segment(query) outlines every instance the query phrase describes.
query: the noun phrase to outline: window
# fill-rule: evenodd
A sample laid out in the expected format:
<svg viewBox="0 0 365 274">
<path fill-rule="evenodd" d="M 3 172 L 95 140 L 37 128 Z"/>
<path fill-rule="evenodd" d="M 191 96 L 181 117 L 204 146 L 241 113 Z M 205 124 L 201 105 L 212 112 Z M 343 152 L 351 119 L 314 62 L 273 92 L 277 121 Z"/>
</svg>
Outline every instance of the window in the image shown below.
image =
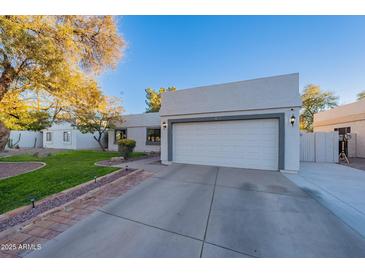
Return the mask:
<svg viewBox="0 0 365 274">
<path fill-rule="evenodd" d="M 46 132 L 46 141 L 48 142 L 52 142 L 52 133 L 50 132 Z"/>
<path fill-rule="evenodd" d="M 119 130 L 115 130 L 114 143 L 115 144 L 116 144 L 118 140 L 122 139 L 126 139 L 127 137 L 127 129 L 117 129 Z"/>
<path fill-rule="evenodd" d="M 63 132 L 63 142 L 68 143 L 72 142 L 71 141 L 71 133 L 70 131 L 67 131 Z"/>
<path fill-rule="evenodd" d="M 148 128 L 147 131 L 146 145 L 160 145 L 160 138 L 161 132 L 160 128 Z"/>
</svg>

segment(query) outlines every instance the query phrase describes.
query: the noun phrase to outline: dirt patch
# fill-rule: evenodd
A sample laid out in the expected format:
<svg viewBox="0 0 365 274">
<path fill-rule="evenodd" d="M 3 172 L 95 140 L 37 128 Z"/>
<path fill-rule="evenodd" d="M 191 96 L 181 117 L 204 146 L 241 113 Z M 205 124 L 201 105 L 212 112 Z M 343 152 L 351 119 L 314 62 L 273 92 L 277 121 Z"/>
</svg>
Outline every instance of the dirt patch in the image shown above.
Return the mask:
<svg viewBox="0 0 365 274">
<path fill-rule="evenodd" d="M 0 162 L 0 180 L 3 179 L 14 176 L 29 172 L 40 168 L 44 166 L 45 166 L 45 164 L 40 162 L 19 162 L 21 163 Z"/>
<path fill-rule="evenodd" d="M 133 158 L 128 159 L 124 160 L 105 160 L 97 162 L 96 165 L 102 166 L 106 166 L 111 167 L 109 166 L 114 166 L 130 162 L 141 160 L 145 159 L 152 158 L 159 156 L 159 155 L 155 153 L 156 154 L 149 154 L 144 156 Z"/>
<path fill-rule="evenodd" d="M 0 216 L 0 232 L 8 228 L 19 224 L 29 220 L 49 210 L 67 203 L 90 191 L 105 185 L 114 181 L 119 178 L 123 177 L 130 173 L 134 171 L 133 169 L 123 169 L 106 176 L 100 178 L 93 181 L 89 183 L 84 184 L 73 189 L 64 191 L 44 200 L 37 202 L 35 208 L 29 207 L 23 210 L 19 211 L 15 210 L 16 213 L 6 213 L 2 216 Z"/>
<path fill-rule="evenodd" d="M 7 149 L 4 151 L 0 152 L 0 158 L 3 157 L 9 157 L 17 155 L 25 154 L 29 154 L 31 155 L 36 154 L 40 156 L 46 156 L 50 154 L 67 151 L 66 149 L 62 149 L 46 148 L 20 148 L 18 149 Z"/>
</svg>

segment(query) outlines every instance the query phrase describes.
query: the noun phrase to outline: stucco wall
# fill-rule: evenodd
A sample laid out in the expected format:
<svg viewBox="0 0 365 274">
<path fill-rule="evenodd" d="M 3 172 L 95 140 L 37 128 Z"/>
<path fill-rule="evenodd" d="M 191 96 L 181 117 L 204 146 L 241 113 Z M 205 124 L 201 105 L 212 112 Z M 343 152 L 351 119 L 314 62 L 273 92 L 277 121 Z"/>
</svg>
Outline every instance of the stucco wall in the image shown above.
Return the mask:
<svg viewBox="0 0 365 274">
<path fill-rule="evenodd" d="M 51 127 L 43 131 L 43 146 L 46 148 L 70 149 L 99 149 L 100 147 L 98 143 L 94 139 L 92 134 L 88 133 L 84 134 L 75 128 L 69 123 L 62 123 L 58 124 L 55 124 Z M 71 142 L 67 143 L 63 141 L 63 132 L 70 131 L 71 133 Z M 46 137 L 47 132 L 52 132 L 52 141 L 47 143 Z"/>
<path fill-rule="evenodd" d="M 232 111 L 268 109 L 272 109 L 293 106 L 301 106 L 301 102 L 299 94 L 299 73 L 283 75 L 236 82 L 209 86 L 199 87 L 171 92 L 167 92 L 162 95 L 162 100 L 160 114 L 161 116 L 172 115 L 183 115 L 204 113 Z"/>
<path fill-rule="evenodd" d="M 35 144 L 35 147 L 39 148 L 43 146 L 42 133 L 43 132 L 35 131 L 18 131 L 12 130 L 10 133 L 9 139 L 13 139 L 13 143 L 17 142 L 19 138 L 19 133 L 20 135 L 20 140 L 18 144 L 20 148 L 33 148 Z"/>
<path fill-rule="evenodd" d="M 54 129 L 43 130 L 43 147 L 48 148 L 69 149 L 77 149 L 76 145 L 77 139 L 77 135 L 75 131 L 75 130 L 67 128 L 65 129 L 60 128 L 62 127 L 58 127 Z M 71 142 L 67 143 L 63 142 L 63 132 L 66 131 L 70 131 L 71 133 Z M 52 140 L 51 142 L 47 142 L 46 135 L 47 131 L 52 133 Z"/>
<path fill-rule="evenodd" d="M 365 157 L 365 100 L 360 100 L 360 101 L 340 106 L 330 110 L 318 113 L 314 115 L 314 132 L 323 131 L 332 131 L 336 128 L 347 127 L 351 127 L 351 133 L 356 134 L 354 138 L 349 142 L 349 151 L 350 157 Z"/>
<path fill-rule="evenodd" d="M 100 146 L 96 140 L 94 139 L 93 134 L 88 133 L 84 134 L 77 130 L 75 130 L 76 140 L 76 148 L 79 149 L 101 149 Z"/>
<path fill-rule="evenodd" d="M 118 128 L 136 127 L 140 127 L 159 126 L 160 124 L 160 116 L 159 112 L 156 112 L 152 113 L 147 113 L 135 114 L 125 115 L 122 117 L 122 121 L 121 121 L 115 125 L 117 129 Z"/>
<path fill-rule="evenodd" d="M 183 90 L 179 90 L 175 92 L 167 92 L 162 95 L 162 106 L 160 111 L 161 119 L 161 123 L 168 122 L 168 119 L 197 118 L 221 116 L 246 115 L 281 113 L 285 114 L 284 124 L 285 136 L 284 144 L 285 148 L 284 163 L 285 170 L 290 171 L 295 171 L 299 170 L 299 151 L 300 145 L 298 120 L 301 103 L 299 92 L 299 73 L 290 74 L 229 83 L 195 88 Z M 168 163 L 168 146 L 167 129 L 162 129 L 161 155 L 161 159 L 164 163 Z M 293 127 L 289 120 L 292 113 L 291 109 L 293 109 L 294 114 L 297 118 L 297 121 Z"/>
<path fill-rule="evenodd" d="M 349 151 L 350 155 L 350 157 L 361 157 L 365 158 L 365 120 L 361 120 L 363 121 L 348 122 L 344 123 L 334 124 L 322 126 L 315 126 L 314 128 L 314 132 L 324 131 L 322 132 L 334 131 L 335 128 L 347 127 L 351 127 L 351 133 L 355 133 L 357 137 L 351 140 L 349 146 L 351 146 L 351 150 Z M 356 148 L 356 154 L 354 151 Z"/>
<path fill-rule="evenodd" d="M 118 149 L 118 148 L 117 144 L 114 143 L 115 139 L 114 140 L 115 136 L 115 130 L 111 129 L 112 130 L 108 130 L 108 150 L 111 151 L 117 151 Z"/>
<path fill-rule="evenodd" d="M 160 128 L 160 115 L 157 111 L 156 113 L 148 113 L 125 115 L 121 122 L 115 125 L 117 129 L 127 129 L 127 138 L 135 140 L 136 144 L 135 151 L 148 152 L 154 151 L 155 153 L 160 151 L 160 145 L 146 145 L 146 140 L 147 128 Z M 112 129 L 108 131 L 108 149 L 112 151 L 117 151 L 119 147 L 115 143 L 115 131 Z"/>
<path fill-rule="evenodd" d="M 299 170 L 299 156 L 300 140 L 298 122 L 298 118 L 294 126 L 291 125 L 289 120 L 292 114 L 291 108 L 289 107 L 287 108 L 283 108 L 249 111 L 218 112 L 201 114 L 180 115 L 162 116 L 161 119 L 161 123 L 165 122 L 167 123 L 169 119 L 194 118 L 199 117 L 231 116 L 236 115 L 250 115 L 254 114 L 275 113 L 285 113 L 285 117 L 284 121 L 285 127 L 285 171 L 295 171 Z M 162 128 L 161 133 L 161 158 L 162 162 L 167 164 L 169 163 L 168 158 L 167 131 L 167 127 L 166 129 Z M 294 107 L 294 112 L 295 117 L 299 117 L 299 107 Z"/>
<path fill-rule="evenodd" d="M 146 132 L 147 128 L 145 127 L 130 127 L 128 128 L 127 129 L 127 137 L 128 139 L 132 139 L 136 141 L 136 144 L 135 151 L 148 152 L 154 151 L 155 152 L 159 152 L 160 150 L 160 146 L 158 145 L 146 145 Z M 108 149 L 112 151 L 116 151 L 119 149 L 118 148 L 117 144 L 114 144 L 114 140 L 115 136 L 114 134 L 114 130 L 109 130 L 108 133 L 109 134 L 108 139 Z"/>
</svg>

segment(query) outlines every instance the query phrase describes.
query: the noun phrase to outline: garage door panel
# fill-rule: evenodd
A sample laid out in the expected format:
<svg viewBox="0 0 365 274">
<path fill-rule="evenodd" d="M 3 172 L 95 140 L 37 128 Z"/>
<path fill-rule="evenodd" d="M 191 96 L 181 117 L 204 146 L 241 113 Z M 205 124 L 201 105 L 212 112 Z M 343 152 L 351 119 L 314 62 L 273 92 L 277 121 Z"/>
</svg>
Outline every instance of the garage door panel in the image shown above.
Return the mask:
<svg viewBox="0 0 365 274">
<path fill-rule="evenodd" d="M 217 122 L 181 123 L 175 123 L 173 126 L 173 162 L 184 163 L 251 168 L 278 170 L 278 121 L 275 119 L 263 119 L 258 120 L 223 121 Z"/>
</svg>

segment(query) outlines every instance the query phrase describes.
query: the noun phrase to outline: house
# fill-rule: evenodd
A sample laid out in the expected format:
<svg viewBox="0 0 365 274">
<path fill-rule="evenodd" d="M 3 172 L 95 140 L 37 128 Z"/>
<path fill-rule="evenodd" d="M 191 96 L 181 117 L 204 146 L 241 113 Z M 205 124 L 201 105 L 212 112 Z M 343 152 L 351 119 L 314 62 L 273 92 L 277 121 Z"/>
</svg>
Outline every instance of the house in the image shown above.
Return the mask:
<svg viewBox="0 0 365 274">
<path fill-rule="evenodd" d="M 160 133 L 161 135 L 160 116 L 158 112 L 156 113 L 148 113 L 127 115 L 123 116 L 123 120 L 119 123 L 115 125 L 115 129 L 110 129 L 108 132 L 108 150 L 117 151 L 118 147 L 117 140 L 121 138 L 126 138 L 135 140 L 136 144 L 135 151 L 154 152 L 160 152 Z"/>
<path fill-rule="evenodd" d="M 93 134 L 89 133 L 84 134 L 80 132 L 77 128 L 70 123 L 66 122 L 56 123 L 47 129 L 43 130 L 43 147 L 46 148 L 69 149 L 79 150 L 86 149 L 100 149 L 98 142 L 94 138 Z"/>
<path fill-rule="evenodd" d="M 169 92 L 163 94 L 160 113 L 161 119 L 161 157 L 162 163 L 169 164 L 174 162 L 180 163 L 270 170 L 295 171 L 299 170 L 299 131 L 298 120 L 301 103 L 299 92 L 299 74 L 292 74 L 207 86 Z"/>
<path fill-rule="evenodd" d="M 351 138 L 348 143 L 348 156 L 353 157 L 365 157 L 365 100 L 360 100 L 360 101 L 340 106 L 326 111 L 320 112 L 314 115 L 314 125 L 313 123 L 314 132 L 322 131 L 323 132 L 334 131 L 338 131 L 340 136 L 346 133 L 351 134 Z"/>
<path fill-rule="evenodd" d="M 295 171 L 299 170 L 299 131 L 298 120 L 301 103 L 299 92 L 299 74 L 291 74 L 223 84 L 188 89 L 164 93 L 162 97 L 161 109 L 159 113 L 148 113 L 123 116 L 123 120 L 115 128 L 108 131 L 108 149 L 114 151 L 118 149 L 117 140 L 121 138 L 127 138 L 136 140 L 136 151 L 161 151 L 161 159 L 164 164 L 181 163 L 259 169 L 270 170 Z"/>
</svg>

